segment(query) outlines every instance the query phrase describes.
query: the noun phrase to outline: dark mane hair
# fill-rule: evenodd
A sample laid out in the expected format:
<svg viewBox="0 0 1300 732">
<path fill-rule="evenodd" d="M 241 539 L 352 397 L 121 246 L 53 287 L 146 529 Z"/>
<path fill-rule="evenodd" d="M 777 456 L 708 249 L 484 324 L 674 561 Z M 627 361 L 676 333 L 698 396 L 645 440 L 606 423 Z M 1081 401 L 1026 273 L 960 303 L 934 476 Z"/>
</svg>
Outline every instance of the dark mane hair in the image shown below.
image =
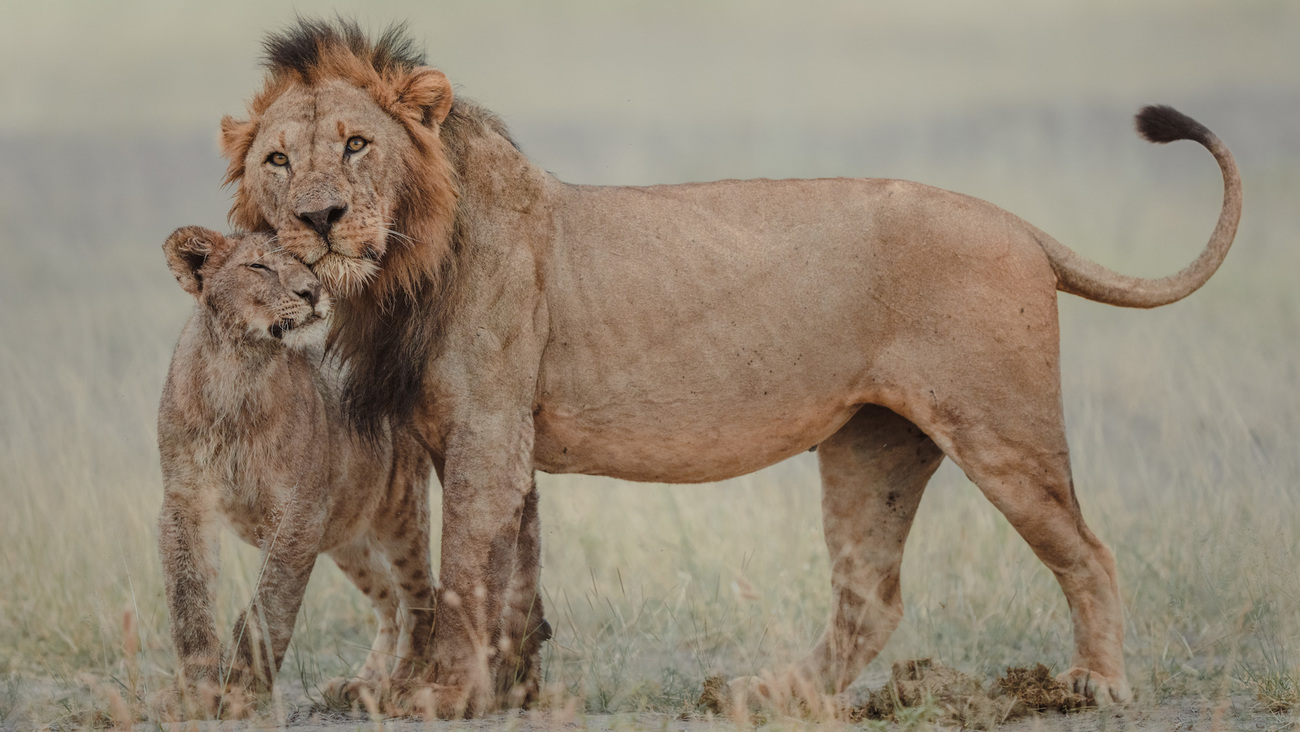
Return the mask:
<svg viewBox="0 0 1300 732">
<path fill-rule="evenodd" d="M 330 342 L 348 366 L 343 393 L 343 408 L 350 421 L 362 434 L 374 438 L 388 424 L 400 425 L 409 421 L 423 394 L 425 375 L 439 343 L 442 327 L 460 300 L 460 282 L 456 275 L 457 263 L 465 234 L 459 212 L 453 226 L 449 251 L 437 276 L 424 278 L 413 292 L 399 291 L 387 300 L 377 300 L 368 293 L 361 298 L 342 302 L 336 308 Z M 459 182 L 467 176 L 465 151 L 470 139 L 496 134 L 518 149 L 505 124 L 494 113 L 470 100 L 457 98 L 441 127 L 440 141 Z"/>
<path fill-rule="evenodd" d="M 400 293 L 386 306 L 370 298 L 343 301 L 336 307 L 328 347 L 338 353 L 346 367 L 342 393 L 342 410 L 355 430 L 372 441 L 383 435 L 386 425 L 399 426 L 409 422 L 422 398 L 426 372 L 435 353 L 443 322 L 456 296 L 449 288 L 454 284 L 454 261 L 449 257 L 442 277 L 421 282 L 414 293 Z"/>
<path fill-rule="evenodd" d="M 399 21 L 389 25 L 373 43 L 355 20 L 339 16 L 332 22 L 323 19 L 295 16 L 293 23 L 281 31 L 268 34 L 262 43 L 264 52 L 263 65 L 272 74 L 295 74 L 301 77 L 309 77 L 322 62 L 322 48 L 346 48 L 353 55 L 368 62 L 374 70 L 382 74 L 394 71 L 408 71 L 426 64 L 424 50 L 409 36 L 407 22 Z"/>
</svg>

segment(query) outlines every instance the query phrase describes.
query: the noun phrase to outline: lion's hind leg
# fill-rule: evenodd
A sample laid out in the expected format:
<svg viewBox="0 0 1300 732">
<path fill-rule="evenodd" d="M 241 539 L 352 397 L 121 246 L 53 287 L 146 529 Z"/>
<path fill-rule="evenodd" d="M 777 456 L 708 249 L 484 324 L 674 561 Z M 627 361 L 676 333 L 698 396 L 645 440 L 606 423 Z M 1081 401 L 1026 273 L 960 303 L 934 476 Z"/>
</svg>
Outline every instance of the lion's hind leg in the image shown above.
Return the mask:
<svg viewBox="0 0 1300 732">
<path fill-rule="evenodd" d="M 1075 647 L 1071 668 L 1057 677 L 1100 706 L 1132 700 L 1122 657 L 1123 617 L 1114 556 L 1085 524 L 1073 487 L 1055 360 L 1028 359 L 1020 363 L 1002 364 L 997 373 L 985 372 L 963 388 L 960 381 L 950 381 L 944 405 L 931 413 L 927 430 L 1004 516 L 1057 578 L 1071 610 Z M 1017 373 L 1016 389 L 994 388 L 998 376 Z"/>
<path fill-rule="evenodd" d="M 914 424 L 883 407 L 869 405 L 860 409 L 839 431 L 819 445 L 817 452 L 822 480 L 824 533 L 832 564 L 832 606 L 828 626 L 814 649 L 799 665 L 784 676 L 765 680 L 737 680 L 731 684 L 733 694 L 757 693 L 759 699 L 783 707 L 797 698 L 809 703 L 814 695 L 841 693 L 884 646 L 901 620 L 903 610 L 899 574 L 905 542 L 926 484 L 944 458 L 938 447 Z"/>
<path fill-rule="evenodd" d="M 331 702 L 349 705 L 363 701 L 361 697 L 363 689 L 377 697 L 396 662 L 400 637 L 402 632 L 400 600 L 392 574 L 381 554 L 372 547 L 373 538 L 366 534 L 354 541 L 329 553 L 340 569 L 371 602 L 376 616 L 378 628 L 367 658 L 355 676 L 329 680 L 322 691 Z"/>
</svg>

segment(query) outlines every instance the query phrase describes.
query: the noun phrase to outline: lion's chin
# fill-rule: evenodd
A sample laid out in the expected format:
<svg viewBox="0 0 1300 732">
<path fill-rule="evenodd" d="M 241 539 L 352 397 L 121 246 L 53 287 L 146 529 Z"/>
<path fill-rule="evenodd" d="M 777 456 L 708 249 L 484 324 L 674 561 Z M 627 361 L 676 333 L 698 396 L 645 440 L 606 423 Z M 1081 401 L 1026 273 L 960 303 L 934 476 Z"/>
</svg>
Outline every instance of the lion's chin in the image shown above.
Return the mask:
<svg viewBox="0 0 1300 732">
<path fill-rule="evenodd" d="M 312 265 L 313 271 L 331 291 L 342 297 L 350 297 L 359 294 L 375 279 L 379 272 L 379 265 L 375 259 L 350 257 L 331 251 L 323 256 Z"/>
</svg>

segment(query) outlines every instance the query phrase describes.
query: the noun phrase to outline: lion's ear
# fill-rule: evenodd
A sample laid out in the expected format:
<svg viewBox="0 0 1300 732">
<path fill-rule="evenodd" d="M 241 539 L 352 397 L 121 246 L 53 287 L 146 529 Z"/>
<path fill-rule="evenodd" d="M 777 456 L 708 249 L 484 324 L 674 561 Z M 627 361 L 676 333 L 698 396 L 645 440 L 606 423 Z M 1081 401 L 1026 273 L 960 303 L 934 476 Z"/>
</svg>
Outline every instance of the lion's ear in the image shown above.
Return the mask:
<svg viewBox="0 0 1300 732">
<path fill-rule="evenodd" d="M 228 240 L 218 232 L 198 226 L 186 226 L 178 229 L 171 234 L 162 246 L 170 269 L 184 290 L 197 298 L 202 290 L 202 269 L 210 259 L 225 252 L 228 247 Z"/>
<path fill-rule="evenodd" d="M 449 80 L 441 71 L 430 67 L 418 67 L 410 72 L 397 88 L 397 104 L 405 114 L 427 126 L 443 123 L 450 110 L 454 98 Z"/>
<path fill-rule="evenodd" d="M 226 183 L 230 183 L 242 176 L 246 157 L 255 137 L 256 125 L 249 121 L 239 121 L 228 115 L 223 117 L 220 123 L 220 148 L 223 156 L 227 158 L 229 164 Z"/>
</svg>

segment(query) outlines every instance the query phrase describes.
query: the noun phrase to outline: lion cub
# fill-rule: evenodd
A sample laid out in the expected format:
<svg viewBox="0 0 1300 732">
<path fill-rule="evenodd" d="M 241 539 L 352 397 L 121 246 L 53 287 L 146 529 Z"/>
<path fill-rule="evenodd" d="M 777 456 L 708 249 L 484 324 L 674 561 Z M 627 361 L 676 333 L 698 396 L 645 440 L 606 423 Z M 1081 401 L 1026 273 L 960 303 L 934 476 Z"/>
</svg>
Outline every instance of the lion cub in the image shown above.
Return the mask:
<svg viewBox="0 0 1300 732">
<path fill-rule="evenodd" d="M 309 268 L 277 247 L 269 234 L 224 235 L 199 227 L 183 227 L 172 234 L 163 246 L 171 272 L 198 302 L 175 351 L 161 402 L 158 430 L 165 495 L 159 521 L 159 547 L 164 569 L 172 635 L 188 691 L 205 690 L 196 701 L 211 715 L 222 692 L 268 691 L 284 656 L 316 556 L 325 552 L 371 601 L 378 619 L 378 634 L 357 679 L 332 681 L 328 693 L 355 698 L 363 687 L 377 685 L 399 658 L 393 678 L 412 676 L 411 659 L 426 658 L 433 624 L 433 585 L 429 560 L 428 453 L 401 430 L 369 443 L 347 428 L 337 399 L 336 370 L 323 356 L 331 300 Z M 262 567 L 251 603 L 233 628 L 233 656 L 224 669 L 213 613 L 217 561 L 214 538 L 219 518 L 239 536 L 262 550 Z"/>
</svg>

